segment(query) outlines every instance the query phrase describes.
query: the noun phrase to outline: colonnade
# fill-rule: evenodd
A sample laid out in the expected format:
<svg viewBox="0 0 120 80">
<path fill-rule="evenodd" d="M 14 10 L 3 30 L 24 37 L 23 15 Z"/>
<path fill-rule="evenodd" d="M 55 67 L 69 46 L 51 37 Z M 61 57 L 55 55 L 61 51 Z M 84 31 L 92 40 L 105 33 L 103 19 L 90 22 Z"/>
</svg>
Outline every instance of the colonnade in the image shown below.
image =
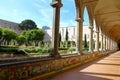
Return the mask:
<svg viewBox="0 0 120 80">
<path fill-rule="evenodd" d="M 53 7 L 53 18 L 52 33 L 52 47 L 51 56 L 56 57 L 56 58 L 60 57 L 59 53 L 58 52 L 59 38 L 58 40 L 59 36 L 59 32 L 60 18 L 60 9 L 62 6 L 61 0 L 52 0 L 51 6 Z M 96 38 L 95 51 L 99 52 L 100 51 L 104 51 L 113 50 L 117 49 L 117 43 L 108 37 L 104 34 L 102 33 L 104 32 L 100 31 L 100 28 L 98 24 L 96 23 L 97 24 L 96 27 L 96 36 L 97 36 Z M 77 2 L 76 7 L 77 7 L 76 10 L 77 14 L 76 12 L 77 18 L 76 16 L 77 31 L 76 47 L 76 54 L 77 52 L 80 56 L 81 55 L 83 54 L 82 49 L 82 41 L 83 25 L 83 17 L 81 12 L 84 12 L 79 10 L 83 10 L 79 8 L 77 4 L 81 2 Z M 93 51 L 93 31 L 94 27 L 93 23 L 93 19 L 90 19 L 90 27 L 89 25 L 90 33 L 89 48 L 89 52 L 92 53 L 93 53 L 94 49 Z M 101 35 L 101 40 L 100 38 Z M 74 0 L 76 1 L 78 0 Z M 88 14 L 89 16 L 89 13 Z"/>
</svg>

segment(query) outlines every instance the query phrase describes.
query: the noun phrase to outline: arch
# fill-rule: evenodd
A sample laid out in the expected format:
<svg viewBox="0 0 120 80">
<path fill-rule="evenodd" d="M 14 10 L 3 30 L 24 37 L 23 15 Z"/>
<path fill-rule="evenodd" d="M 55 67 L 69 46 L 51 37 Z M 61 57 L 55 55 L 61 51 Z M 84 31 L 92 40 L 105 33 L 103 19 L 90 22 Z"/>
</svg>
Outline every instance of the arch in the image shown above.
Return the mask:
<svg viewBox="0 0 120 80">
<path fill-rule="evenodd" d="M 86 52 L 88 52 L 89 48 L 89 38 L 90 38 L 88 25 L 89 23 L 89 16 L 86 6 L 84 6 L 83 15 L 84 22 L 83 23 L 83 36 L 82 34 L 83 38 L 83 43 L 84 49 L 82 49 Z"/>
<path fill-rule="evenodd" d="M 83 18 L 84 20 L 83 25 L 88 25 L 89 23 L 89 17 L 88 11 L 86 6 L 84 6 L 83 14 Z M 88 22 L 88 23 L 84 23 L 87 22 Z"/>
<path fill-rule="evenodd" d="M 84 6 L 81 1 L 82 0 L 75 0 L 76 12 L 76 19 L 79 18 L 81 18 L 83 21 L 83 16 L 84 12 L 83 14 L 84 10 Z"/>
</svg>

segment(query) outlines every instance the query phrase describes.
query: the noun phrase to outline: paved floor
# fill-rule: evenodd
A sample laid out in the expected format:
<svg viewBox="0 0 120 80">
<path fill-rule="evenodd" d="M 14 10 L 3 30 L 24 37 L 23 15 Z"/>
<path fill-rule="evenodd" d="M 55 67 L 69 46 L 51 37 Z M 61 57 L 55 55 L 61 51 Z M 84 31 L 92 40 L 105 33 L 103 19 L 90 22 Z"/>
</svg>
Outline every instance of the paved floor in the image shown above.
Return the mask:
<svg viewBox="0 0 120 80">
<path fill-rule="evenodd" d="M 115 53 L 110 55 L 106 57 L 90 63 L 84 65 L 79 67 L 77 67 L 68 71 L 61 73 L 58 74 L 53 77 L 49 80 L 120 80 L 120 51 L 116 52 Z"/>
</svg>

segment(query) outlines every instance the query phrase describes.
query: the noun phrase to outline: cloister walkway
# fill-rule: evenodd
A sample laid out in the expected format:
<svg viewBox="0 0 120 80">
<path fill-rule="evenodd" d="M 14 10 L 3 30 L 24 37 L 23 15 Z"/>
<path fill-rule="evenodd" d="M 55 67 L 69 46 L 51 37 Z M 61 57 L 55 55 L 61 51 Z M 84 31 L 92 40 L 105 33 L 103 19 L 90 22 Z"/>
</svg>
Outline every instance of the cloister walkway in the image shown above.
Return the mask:
<svg viewBox="0 0 120 80">
<path fill-rule="evenodd" d="M 120 80 L 120 51 L 116 52 L 106 57 L 102 58 L 98 60 L 84 65 L 79 67 L 74 68 L 65 72 L 60 73 L 52 77 L 50 80 Z"/>
</svg>

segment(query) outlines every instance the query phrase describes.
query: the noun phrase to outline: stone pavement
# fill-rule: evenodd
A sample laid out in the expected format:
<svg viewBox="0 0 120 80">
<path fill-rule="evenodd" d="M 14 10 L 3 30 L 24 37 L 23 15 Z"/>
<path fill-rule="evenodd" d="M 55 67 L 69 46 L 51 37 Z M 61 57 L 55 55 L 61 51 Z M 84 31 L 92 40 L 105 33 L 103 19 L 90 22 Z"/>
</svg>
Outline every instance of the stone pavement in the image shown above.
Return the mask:
<svg viewBox="0 0 120 80">
<path fill-rule="evenodd" d="M 50 80 L 120 80 L 120 51 L 116 52 L 106 57 L 100 59 L 96 61 L 83 65 L 72 69 L 58 74 L 52 77 Z"/>
</svg>

